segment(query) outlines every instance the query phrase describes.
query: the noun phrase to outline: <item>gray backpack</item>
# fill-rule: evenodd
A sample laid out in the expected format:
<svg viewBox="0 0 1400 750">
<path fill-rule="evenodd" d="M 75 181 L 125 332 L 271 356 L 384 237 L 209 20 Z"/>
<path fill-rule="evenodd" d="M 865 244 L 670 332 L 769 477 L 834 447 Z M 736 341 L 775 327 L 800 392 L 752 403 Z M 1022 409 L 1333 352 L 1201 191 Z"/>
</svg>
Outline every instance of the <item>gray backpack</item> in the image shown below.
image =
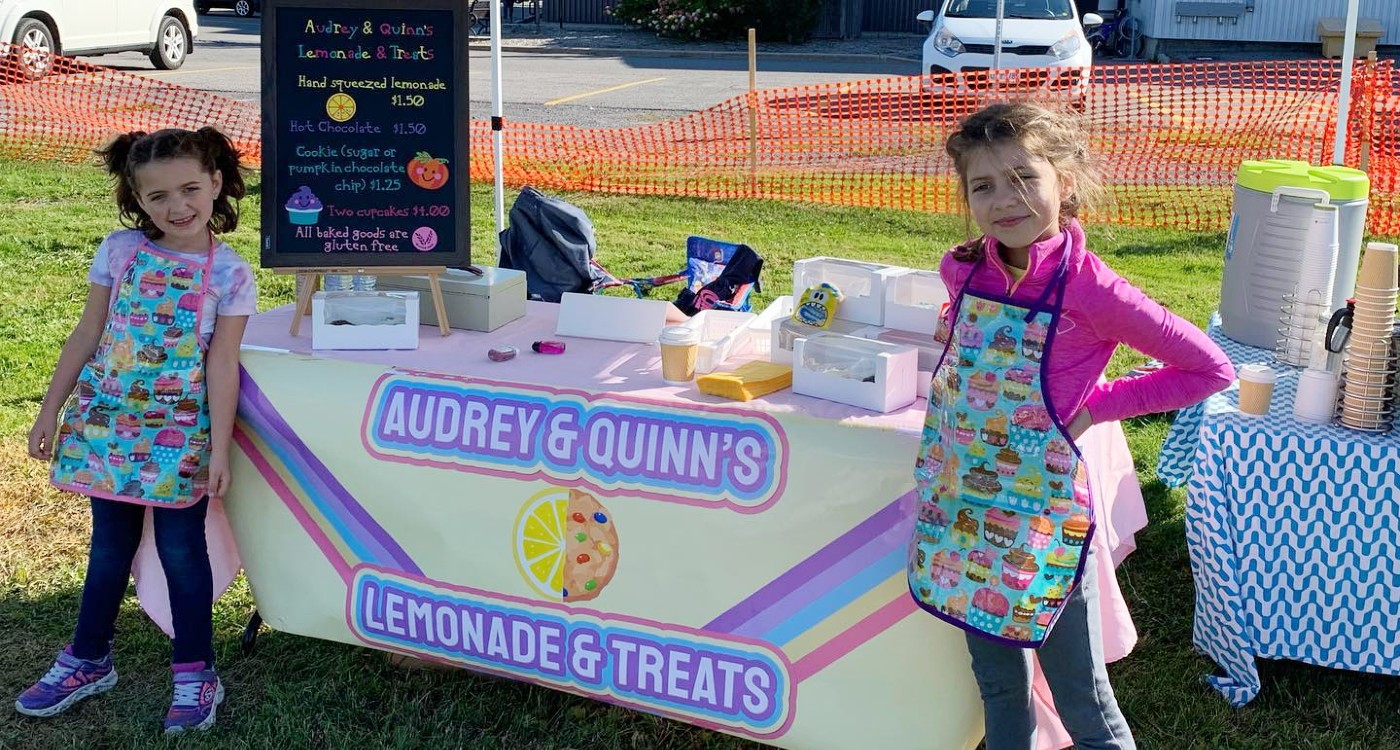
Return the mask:
<svg viewBox="0 0 1400 750">
<path fill-rule="evenodd" d="M 501 250 L 500 267 L 525 271 L 527 298 L 533 300 L 558 303 L 565 292 L 592 293 L 604 277 L 602 270 L 592 261 L 597 246 L 593 224 L 582 210 L 561 199 L 550 197 L 527 185 L 513 203 L 509 213 L 509 226 L 500 235 Z"/>
</svg>

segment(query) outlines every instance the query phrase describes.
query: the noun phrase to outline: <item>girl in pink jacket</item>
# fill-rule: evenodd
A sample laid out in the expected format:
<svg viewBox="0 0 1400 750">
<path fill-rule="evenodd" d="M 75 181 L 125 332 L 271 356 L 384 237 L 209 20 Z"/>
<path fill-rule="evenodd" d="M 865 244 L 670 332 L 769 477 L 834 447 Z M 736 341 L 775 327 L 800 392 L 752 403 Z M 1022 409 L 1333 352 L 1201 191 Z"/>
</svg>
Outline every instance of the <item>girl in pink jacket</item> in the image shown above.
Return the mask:
<svg viewBox="0 0 1400 750">
<path fill-rule="evenodd" d="M 920 506 L 907 568 L 911 592 L 922 609 L 964 630 L 986 711 L 987 750 L 1029 750 L 1036 745 L 1029 655 L 1038 657 L 1065 725 L 1079 748 L 1134 748 L 1133 738 L 1114 697 L 1104 667 L 1091 543 L 1096 526 L 1086 467 L 1075 441 L 1091 424 L 1188 406 L 1225 387 L 1235 378 L 1227 356 L 1202 331 L 1145 296 L 1088 250 L 1076 215 L 1102 193 L 1082 133 L 1071 118 L 1031 104 L 991 105 L 963 121 L 947 142 L 971 217 L 983 236 L 946 254 L 939 269 L 953 302 L 936 335 L 945 346 L 930 389 L 929 412 L 915 474 Z M 1101 382 L 1105 367 L 1120 342 L 1166 364 L 1143 376 Z"/>
</svg>

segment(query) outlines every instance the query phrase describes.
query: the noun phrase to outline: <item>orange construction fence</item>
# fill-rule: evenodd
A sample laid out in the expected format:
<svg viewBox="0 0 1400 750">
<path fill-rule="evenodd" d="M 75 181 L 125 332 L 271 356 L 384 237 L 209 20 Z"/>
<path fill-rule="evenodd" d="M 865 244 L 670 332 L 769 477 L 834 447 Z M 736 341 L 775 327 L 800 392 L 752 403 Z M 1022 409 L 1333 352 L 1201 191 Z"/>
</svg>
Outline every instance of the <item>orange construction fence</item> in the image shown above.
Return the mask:
<svg viewBox="0 0 1400 750">
<path fill-rule="evenodd" d="M 503 133 L 505 182 L 547 189 L 712 198 L 792 200 L 950 213 L 960 211 L 960 197 L 941 143 L 958 119 L 994 99 L 1035 98 L 1081 106 L 1094 151 L 1114 200 L 1094 218 L 1134 225 L 1213 230 L 1228 224 L 1231 185 L 1241 160 L 1279 157 L 1323 164 L 1331 162 L 1341 68 L 1336 60 L 1097 66 L 1083 87 L 1047 85 L 1047 70 L 900 78 L 757 91 L 668 122 L 621 128 L 588 128 L 507 121 Z M 33 82 L 0 68 L 0 158 L 78 161 L 118 131 L 211 125 L 222 127 L 255 164 L 261 158 L 259 105 L 68 59 L 58 59 L 53 74 Z M 1391 61 L 1358 63 L 1354 69 L 1345 163 L 1366 168 L 1371 178 L 1370 233 L 1400 236 L 1400 84 Z M 488 121 L 469 122 L 472 179 L 490 181 L 494 165 Z"/>
</svg>

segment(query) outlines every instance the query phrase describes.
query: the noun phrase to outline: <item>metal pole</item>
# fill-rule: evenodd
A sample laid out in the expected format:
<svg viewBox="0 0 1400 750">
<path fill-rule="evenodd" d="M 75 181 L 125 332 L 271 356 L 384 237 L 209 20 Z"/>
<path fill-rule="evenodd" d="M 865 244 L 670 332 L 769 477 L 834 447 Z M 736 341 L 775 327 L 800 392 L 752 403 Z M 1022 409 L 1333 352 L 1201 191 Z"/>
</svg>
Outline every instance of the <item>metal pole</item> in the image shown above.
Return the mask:
<svg viewBox="0 0 1400 750">
<path fill-rule="evenodd" d="M 1338 165 L 1344 164 L 1352 80 L 1352 71 L 1355 53 L 1355 38 L 1357 30 L 1359 10 L 1359 0 L 1349 0 L 1345 27 L 1340 88 L 1338 103 L 1338 112 L 1334 142 L 1332 163 Z"/>
<path fill-rule="evenodd" d="M 993 62 L 992 67 L 994 71 L 1000 70 L 1001 66 L 1003 26 L 1005 11 L 1005 0 L 997 0 L 996 7 L 995 32 Z"/>
<path fill-rule="evenodd" d="M 495 235 L 498 254 L 498 259 L 501 251 L 500 237 L 505 228 L 503 169 L 504 150 L 503 133 L 504 120 L 503 109 L 501 50 L 501 30 L 500 7 L 498 0 L 488 0 L 491 4 L 490 19 L 491 52 L 492 112 L 492 131 Z"/>
<path fill-rule="evenodd" d="M 757 115 L 756 70 L 756 29 L 751 27 L 748 31 L 748 66 L 749 70 L 748 113 L 749 137 L 750 141 L 749 170 L 750 195 L 754 196 L 757 192 L 757 163 L 758 159 L 757 142 Z"/>
</svg>

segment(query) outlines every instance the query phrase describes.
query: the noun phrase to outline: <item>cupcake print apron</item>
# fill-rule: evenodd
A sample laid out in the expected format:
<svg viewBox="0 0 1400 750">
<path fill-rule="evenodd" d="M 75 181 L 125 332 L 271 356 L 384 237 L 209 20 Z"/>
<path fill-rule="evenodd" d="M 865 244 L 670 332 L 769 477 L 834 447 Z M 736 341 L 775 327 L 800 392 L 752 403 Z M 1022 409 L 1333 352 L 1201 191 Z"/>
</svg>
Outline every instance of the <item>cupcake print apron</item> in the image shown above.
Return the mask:
<svg viewBox="0 0 1400 750">
<path fill-rule="evenodd" d="M 909 589 L 920 606 L 939 618 L 1009 646 L 1037 648 L 1054 625 L 1066 597 L 1079 580 L 1085 548 L 1095 527 L 1084 462 L 1053 406 L 1044 383 L 1045 367 L 1060 317 L 1067 276 L 1067 252 L 1044 294 L 1029 307 L 1005 297 L 973 293 L 965 285 L 937 336 L 946 345 L 931 384 L 926 421 L 915 472 L 919 508 L 907 566 Z"/>
<path fill-rule="evenodd" d="M 94 356 L 82 370 L 59 424 L 51 473 L 52 483 L 58 488 L 95 497 L 160 506 L 180 506 L 203 498 L 208 480 L 210 421 L 204 387 L 204 348 L 199 336 L 205 283 L 210 274 L 214 252 L 211 248 L 200 264 L 162 251 L 144 240 L 118 278 L 111 299 L 106 325 Z"/>
</svg>

